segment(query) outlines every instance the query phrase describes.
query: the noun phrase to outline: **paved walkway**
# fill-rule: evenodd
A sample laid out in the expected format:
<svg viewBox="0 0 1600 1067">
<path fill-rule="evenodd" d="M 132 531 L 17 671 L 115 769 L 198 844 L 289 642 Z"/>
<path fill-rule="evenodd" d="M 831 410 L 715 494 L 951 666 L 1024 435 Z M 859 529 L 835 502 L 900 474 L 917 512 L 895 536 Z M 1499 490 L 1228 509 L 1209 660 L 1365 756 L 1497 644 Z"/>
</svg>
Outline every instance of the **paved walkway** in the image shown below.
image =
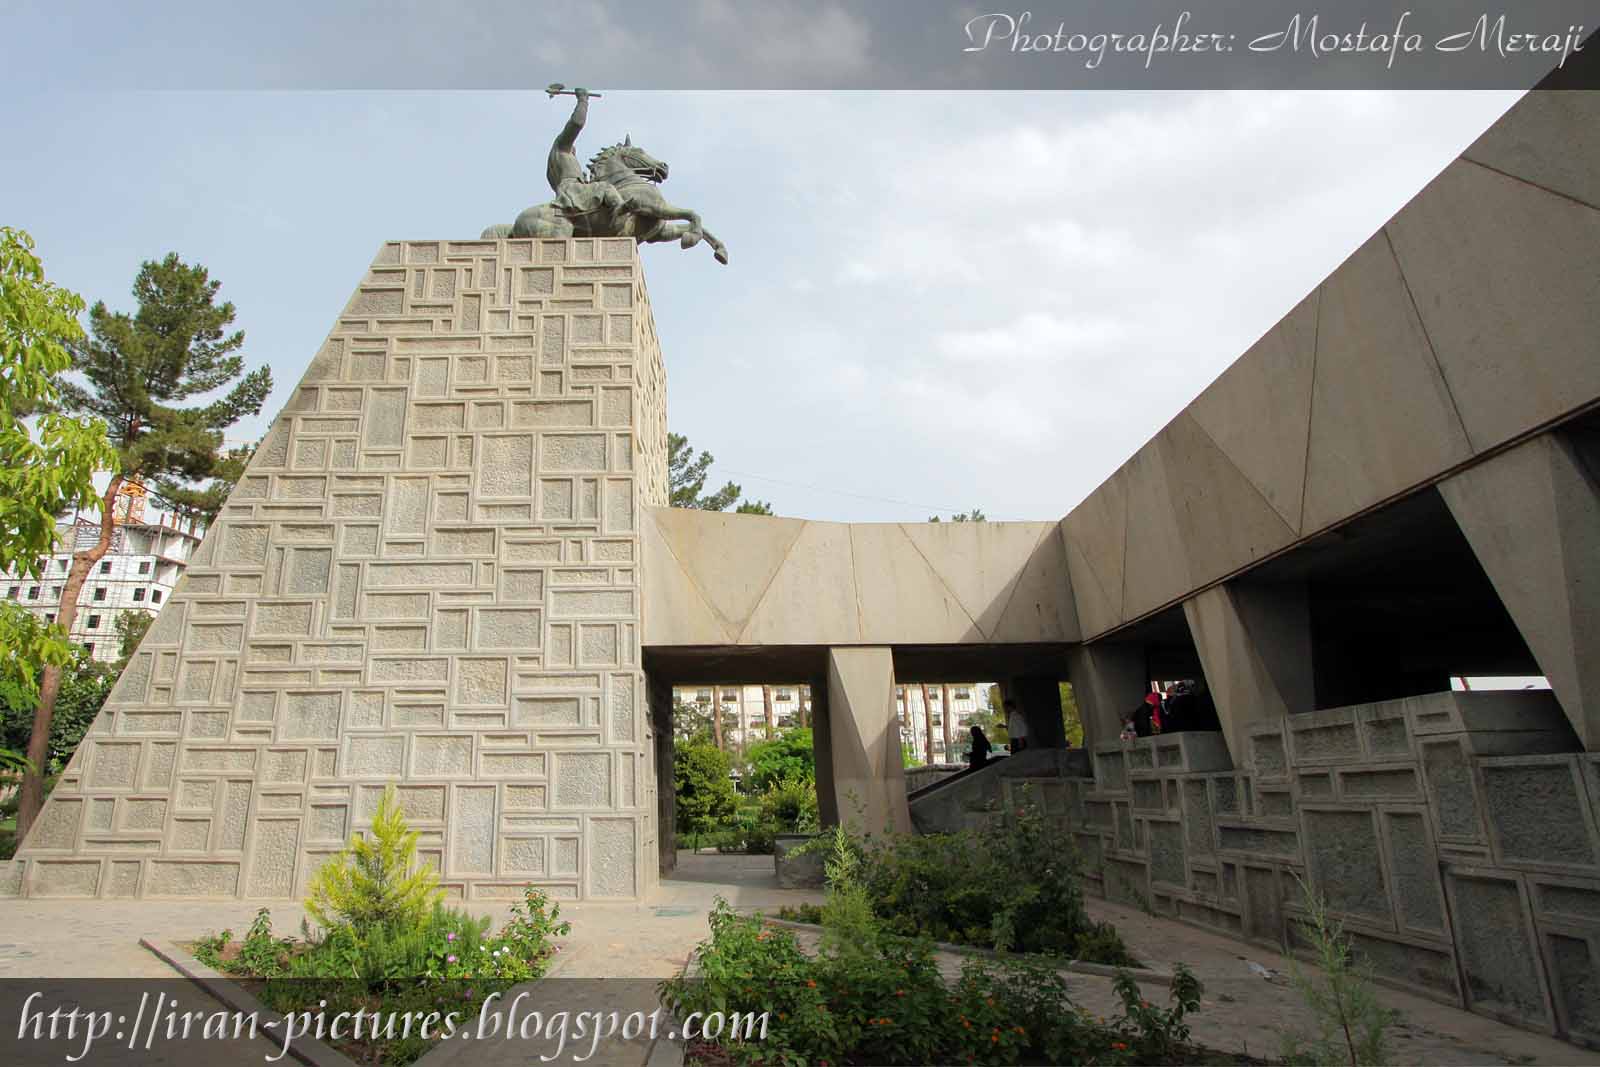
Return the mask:
<svg viewBox="0 0 1600 1067">
<path fill-rule="evenodd" d="M 777 889 L 771 858 L 684 853 L 677 872 L 648 904 L 573 903 L 561 909 L 573 925 L 552 980 L 525 1011 L 575 997 L 584 1003 L 634 1000 L 681 967 L 694 945 L 706 935 L 706 914 L 718 894 L 739 910 L 775 914 L 781 905 L 820 899 L 820 893 Z M 0 977 L 46 978 L 75 976 L 172 978 L 172 970 L 137 944 L 142 935 L 180 942 L 227 927 L 241 933 L 260 905 L 246 902 L 193 902 L 81 901 L 0 899 Z M 1280 956 L 1203 931 L 1109 903 L 1090 900 L 1091 914 L 1115 923 L 1138 958 L 1160 970 L 1184 960 L 1207 986 L 1202 1010 L 1194 1019 L 1195 1040 L 1214 1048 L 1275 1057 L 1280 1026 L 1309 1027 L 1309 1015 L 1286 979 L 1287 962 Z M 1600 1055 L 1396 990 L 1384 990 L 1383 1000 L 1404 1015 L 1392 1048 L 1395 1062 L 1439 1064 L 1600 1064 Z M 430 1054 L 428 1065 L 527 1063 L 516 1042 L 495 1042 L 491 1048 L 464 1040 Z M 1077 1003 L 1099 1015 L 1115 1013 L 1110 980 L 1071 972 L 1068 984 Z M 295 903 L 271 902 L 275 930 L 286 935 L 298 931 L 302 911 Z M 646 1046 L 637 1044 L 609 1059 L 603 1053 L 590 1063 L 640 1063 Z M 602 986 L 567 980 L 599 978 L 641 980 Z M 947 955 L 940 963 L 953 974 L 965 957 Z M 1276 976 L 1263 980 L 1248 964 L 1263 966 Z M 475 908 L 501 920 L 505 908 Z M 1153 999 L 1166 995 L 1160 986 L 1146 986 Z"/>
</svg>

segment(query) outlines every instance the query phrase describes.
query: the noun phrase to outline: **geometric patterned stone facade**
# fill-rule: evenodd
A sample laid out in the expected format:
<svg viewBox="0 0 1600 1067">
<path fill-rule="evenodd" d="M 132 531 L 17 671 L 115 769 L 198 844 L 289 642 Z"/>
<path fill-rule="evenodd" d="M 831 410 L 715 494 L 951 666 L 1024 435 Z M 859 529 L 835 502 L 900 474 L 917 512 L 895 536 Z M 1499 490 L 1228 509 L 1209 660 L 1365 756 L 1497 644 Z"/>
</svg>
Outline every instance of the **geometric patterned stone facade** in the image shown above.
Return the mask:
<svg viewBox="0 0 1600 1067">
<path fill-rule="evenodd" d="M 1450 693 L 1289 716 L 1248 726 L 1248 765 L 1234 768 L 1219 733 L 1185 733 L 1096 746 L 1093 779 L 1033 780 L 1048 812 L 1062 817 L 1076 838 L 1091 891 L 1274 948 L 1298 944 L 1302 877 L 1325 901 L 1380 978 L 1492 1017 L 1600 1048 L 1600 754 L 1577 752 L 1567 720 L 1548 692 Z M 1006 811 L 1014 810 L 1023 781 L 1005 781 Z"/>
<path fill-rule="evenodd" d="M 640 658 L 639 514 L 666 501 L 665 375 L 633 240 L 493 240 L 385 243 L 57 785 L 12 869 L 13 891 L 39 896 L 280 898 L 300 895 L 315 867 L 366 825 L 385 786 L 393 784 L 448 892 L 462 900 L 514 897 L 530 882 L 561 898 L 640 899 L 656 879 L 655 774 Z"/>
</svg>

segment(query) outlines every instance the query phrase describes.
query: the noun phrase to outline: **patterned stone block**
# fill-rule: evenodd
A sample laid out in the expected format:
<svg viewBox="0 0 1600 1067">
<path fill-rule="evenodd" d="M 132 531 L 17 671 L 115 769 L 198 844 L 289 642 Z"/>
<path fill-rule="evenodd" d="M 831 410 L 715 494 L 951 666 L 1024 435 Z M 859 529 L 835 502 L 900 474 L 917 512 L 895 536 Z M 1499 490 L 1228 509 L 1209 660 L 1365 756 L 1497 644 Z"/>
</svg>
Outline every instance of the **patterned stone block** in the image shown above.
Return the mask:
<svg viewBox="0 0 1600 1067">
<path fill-rule="evenodd" d="M 1469 1005 L 1540 1026 L 1548 1026 L 1551 1021 L 1521 879 L 1453 870 L 1446 876 L 1451 911 Z"/>
<path fill-rule="evenodd" d="M 1584 866 L 1599 864 L 1576 762 L 1570 758 L 1534 758 L 1525 759 L 1487 759 L 1480 764 L 1489 824 L 1501 861 Z"/>
</svg>

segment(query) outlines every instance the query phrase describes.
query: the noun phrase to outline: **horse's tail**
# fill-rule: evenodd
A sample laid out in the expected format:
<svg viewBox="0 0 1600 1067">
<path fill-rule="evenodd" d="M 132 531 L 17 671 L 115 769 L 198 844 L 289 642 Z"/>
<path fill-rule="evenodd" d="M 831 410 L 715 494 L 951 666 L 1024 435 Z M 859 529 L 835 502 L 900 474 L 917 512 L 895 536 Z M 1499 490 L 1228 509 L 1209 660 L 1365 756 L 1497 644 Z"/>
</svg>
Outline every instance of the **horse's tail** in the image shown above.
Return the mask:
<svg viewBox="0 0 1600 1067">
<path fill-rule="evenodd" d="M 480 239 L 485 239 L 506 238 L 512 236 L 513 224 L 495 224 L 485 229 L 480 235 Z"/>
</svg>

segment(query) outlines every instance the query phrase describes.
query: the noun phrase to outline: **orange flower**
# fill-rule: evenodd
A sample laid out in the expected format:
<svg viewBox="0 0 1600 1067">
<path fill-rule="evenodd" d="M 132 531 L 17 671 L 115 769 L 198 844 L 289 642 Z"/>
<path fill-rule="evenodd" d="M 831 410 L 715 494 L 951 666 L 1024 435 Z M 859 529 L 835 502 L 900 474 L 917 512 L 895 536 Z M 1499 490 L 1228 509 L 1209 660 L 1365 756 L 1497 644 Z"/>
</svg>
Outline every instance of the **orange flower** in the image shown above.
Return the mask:
<svg viewBox="0 0 1600 1067">
<path fill-rule="evenodd" d="M 996 1031 L 991 1037 L 991 1043 L 998 1043 L 999 1039 L 999 1035 Z"/>
<path fill-rule="evenodd" d="M 807 984 L 808 988 L 816 988 L 817 984 L 814 980 L 807 980 Z"/>
<path fill-rule="evenodd" d="M 1125 1051 L 1127 1047 L 1126 1043 L 1120 1042 L 1114 1042 L 1111 1047 L 1116 1050 L 1121 1051 Z"/>
<path fill-rule="evenodd" d="M 901 989 L 900 990 L 896 990 L 895 995 L 897 997 L 904 997 L 906 994 L 905 990 Z"/>
</svg>

